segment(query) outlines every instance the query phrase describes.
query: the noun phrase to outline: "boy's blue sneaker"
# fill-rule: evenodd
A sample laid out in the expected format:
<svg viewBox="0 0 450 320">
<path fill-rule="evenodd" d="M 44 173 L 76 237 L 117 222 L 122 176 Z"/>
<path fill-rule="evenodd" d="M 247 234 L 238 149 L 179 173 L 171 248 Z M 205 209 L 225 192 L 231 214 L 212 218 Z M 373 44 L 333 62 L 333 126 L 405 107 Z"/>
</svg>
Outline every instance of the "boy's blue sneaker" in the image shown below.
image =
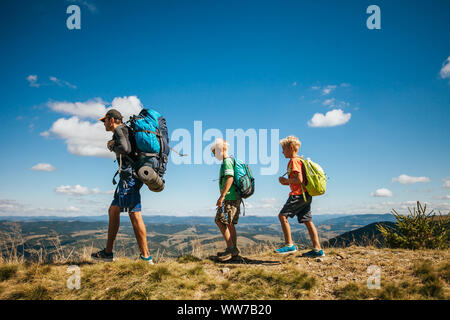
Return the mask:
<svg viewBox="0 0 450 320">
<path fill-rule="evenodd" d="M 285 246 L 275 250 L 274 252 L 278 254 L 287 254 L 292 253 L 297 251 L 297 247 L 296 249 L 295 245 L 290 245 L 292 246 L 285 245 Z"/>
<path fill-rule="evenodd" d="M 143 254 L 140 254 L 140 260 L 142 260 L 148 263 L 153 265 L 154 264 L 152 258 L 152 256 L 150 256 L 146 258 L 141 255 Z"/>
<path fill-rule="evenodd" d="M 313 249 L 313 250 L 310 251 L 302 254 L 301 256 L 304 257 L 321 257 L 325 256 L 325 254 L 322 249 L 317 251 Z"/>
</svg>

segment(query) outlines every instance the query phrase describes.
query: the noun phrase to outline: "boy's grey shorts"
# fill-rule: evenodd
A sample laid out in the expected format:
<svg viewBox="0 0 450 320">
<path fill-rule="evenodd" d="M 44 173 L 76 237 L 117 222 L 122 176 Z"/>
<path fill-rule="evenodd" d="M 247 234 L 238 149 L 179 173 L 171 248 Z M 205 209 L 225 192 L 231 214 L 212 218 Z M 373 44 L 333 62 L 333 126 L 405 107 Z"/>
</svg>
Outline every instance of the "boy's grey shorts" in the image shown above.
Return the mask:
<svg viewBox="0 0 450 320">
<path fill-rule="evenodd" d="M 291 195 L 279 213 L 287 217 L 292 218 L 297 215 L 298 222 L 301 223 L 312 221 L 311 206 L 312 198 L 307 192 L 305 193 L 306 199 L 306 203 L 304 200 L 302 195 Z"/>
</svg>

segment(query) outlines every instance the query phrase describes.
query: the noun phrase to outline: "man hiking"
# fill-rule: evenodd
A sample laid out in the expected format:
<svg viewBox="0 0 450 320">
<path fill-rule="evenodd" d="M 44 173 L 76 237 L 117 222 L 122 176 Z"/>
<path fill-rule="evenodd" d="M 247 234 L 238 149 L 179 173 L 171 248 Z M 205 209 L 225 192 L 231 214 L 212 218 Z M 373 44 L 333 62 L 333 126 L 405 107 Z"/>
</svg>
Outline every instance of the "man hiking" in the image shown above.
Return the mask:
<svg viewBox="0 0 450 320">
<path fill-rule="evenodd" d="M 217 159 L 222 162 L 220 169 L 219 180 L 220 196 L 216 203 L 217 209 L 215 220 L 215 222 L 219 228 L 225 240 L 227 247 L 225 251 L 217 253 L 219 261 L 226 261 L 239 256 L 240 252 L 237 246 L 237 238 L 235 226 L 238 222 L 240 211 L 240 205 L 241 199 L 235 188 L 234 181 L 234 160 L 228 156 L 228 143 L 222 139 L 216 139 L 211 148 L 212 152 Z"/>
<path fill-rule="evenodd" d="M 141 204 L 140 189 L 143 184 L 140 180 L 133 177 L 132 161 L 134 161 L 132 154 L 132 149 L 129 134 L 129 129 L 122 121 L 122 116 L 120 112 L 112 108 L 100 119 L 104 124 L 106 131 L 113 132 L 113 139 L 107 142 L 107 147 L 110 151 L 115 152 L 119 168 L 118 172 L 120 177 L 118 184 L 115 191 L 113 200 L 109 208 L 109 216 L 108 235 L 106 248 L 98 252 L 91 255 L 93 259 L 104 261 L 113 261 L 113 245 L 119 229 L 121 212 L 128 212 L 140 251 L 140 259 L 153 265 L 152 257 L 150 256 L 147 244 L 146 229 L 141 213 Z"/>
</svg>

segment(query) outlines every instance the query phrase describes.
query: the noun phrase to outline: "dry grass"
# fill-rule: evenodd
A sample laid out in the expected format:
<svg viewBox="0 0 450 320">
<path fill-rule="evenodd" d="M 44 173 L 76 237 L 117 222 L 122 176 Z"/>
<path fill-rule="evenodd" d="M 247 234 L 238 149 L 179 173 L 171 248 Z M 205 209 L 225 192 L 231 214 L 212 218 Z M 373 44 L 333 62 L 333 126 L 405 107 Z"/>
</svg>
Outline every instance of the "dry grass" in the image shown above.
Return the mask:
<svg viewBox="0 0 450 320">
<path fill-rule="evenodd" d="M 55 263 L 38 263 L 12 262 L 0 264 L 0 299 L 449 299 L 450 263 L 449 250 L 404 250 L 378 249 L 374 247 L 353 247 L 343 249 L 331 248 L 326 251 L 327 256 L 321 260 L 300 258 L 300 253 L 280 257 L 267 248 L 262 252 L 246 256 L 245 262 L 217 263 L 209 259 L 192 255 L 185 255 L 176 259 L 170 259 L 163 256 L 154 259 L 160 263 L 153 265 L 123 257 L 112 263 L 92 263 L 88 258 L 76 261 L 81 270 L 81 289 L 68 290 L 66 283 L 71 274 L 67 273 L 68 266 L 76 262 L 69 259 Z M 366 284 L 368 276 L 367 268 L 372 265 L 378 266 L 381 271 L 381 288 L 369 290 Z M 84 254 L 85 258 L 92 248 L 87 248 Z M 200 253 L 194 248 L 193 253 Z"/>
<path fill-rule="evenodd" d="M 197 239 L 192 240 L 190 254 L 170 259 L 163 250 L 153 253 L 154 266 L 127 258 L 125 245 L 118 241 L 115 252 L 116 262 L 94 264 L 89 255 L 98 248 L 86 247 L 78 252 L 62 247 L 58 234 L 54 233 L 47 238 L 53 245 L 46 253 L 41 250 L 27 251 L 31 259 L 26 260 L 24 256 L 24 241 L 19 228 L 12 233 L 0 235 L 0 247 L 3 253 L 0 257 L 0 299 L 209 299 L 378 299 L 450 299 L 450 250 L 425 250 L 381 249 L 374 246 L 339 248 L 326 248 L 326 257 L 320 259 L 300 258 L 300 252 L 285 256 L 273 254 L 275 243 L 251 243 L 241 248 L 245 259 L 228 263 L 216 263 L 211 258 L 216 252 L 224 249 L 216 243 L 204 245 Z M 81 289 L 67 289 L 67 281 L 71 275 L 67 270 L 70 265 L 79 265 L 81 273 Z M 381 272 L 381 289 L 367 289 L 368 266 L 377 266 Z"/>
</svg>

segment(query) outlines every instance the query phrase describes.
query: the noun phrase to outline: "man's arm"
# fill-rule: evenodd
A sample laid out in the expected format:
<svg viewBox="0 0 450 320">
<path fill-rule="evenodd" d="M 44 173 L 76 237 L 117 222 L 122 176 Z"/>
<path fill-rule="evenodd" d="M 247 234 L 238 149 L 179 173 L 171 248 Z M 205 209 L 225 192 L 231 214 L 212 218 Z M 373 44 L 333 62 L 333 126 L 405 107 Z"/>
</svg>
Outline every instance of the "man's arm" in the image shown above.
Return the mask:
<svg viewBox="0 0 450 320">
<path fill-rule="evenodd" d="M 114 152 L 120 154 L 129 154 L 131 151 L 131 145 L 129 140 L 128 129 L 124 126 L 120 127 L 118 127 L 114 132 L 113 138 L 115 143 L 114 142 L 113 148 L 112 146 Z"/>
</svg>

